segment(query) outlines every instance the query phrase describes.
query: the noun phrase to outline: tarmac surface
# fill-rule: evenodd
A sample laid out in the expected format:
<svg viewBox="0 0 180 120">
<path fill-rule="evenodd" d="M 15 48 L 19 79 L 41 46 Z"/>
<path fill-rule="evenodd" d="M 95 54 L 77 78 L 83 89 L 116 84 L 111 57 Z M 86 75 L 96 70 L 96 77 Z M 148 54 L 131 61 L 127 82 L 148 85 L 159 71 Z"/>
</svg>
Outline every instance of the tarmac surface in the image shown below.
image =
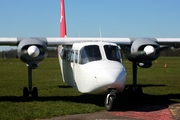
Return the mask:
<svg viewBox="0 0 180 120">
<path fill-rule="evenodd" d="M 94 113 L 86 114 L 69 115 L 65 116 L 56 117 L 48 119 L 42 119 L 45 120 L 81 120 L 180 120 L 180 103 L 176 103 L 168 106 L 164 105 L 150 105 L 138 106 L 134 106 L 132 110 L 119 111 L 107 112 L 108 111 Z"/>
</svg>

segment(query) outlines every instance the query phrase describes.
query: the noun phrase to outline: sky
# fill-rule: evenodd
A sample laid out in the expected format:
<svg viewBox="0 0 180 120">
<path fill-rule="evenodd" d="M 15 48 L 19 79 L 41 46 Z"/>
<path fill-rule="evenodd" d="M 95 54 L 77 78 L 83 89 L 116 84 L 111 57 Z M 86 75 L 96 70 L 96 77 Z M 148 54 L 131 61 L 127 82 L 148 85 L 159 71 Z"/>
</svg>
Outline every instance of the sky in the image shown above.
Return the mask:
<svg viewBox="0 0 180 120">
<path fill-rule="evenodd" d="M 67 25 L 67 37 L 100 37 L 100 28 L 101 30 L 102 37 L 180 37 L 180 0 L 65 0 L 66 21 Z M 0 0 L 0 37 L 59 37 L 60 5 L 60 0 Z M 0 47 L 0 49 L 5 49 L 8 47 Z"/>
</svg>

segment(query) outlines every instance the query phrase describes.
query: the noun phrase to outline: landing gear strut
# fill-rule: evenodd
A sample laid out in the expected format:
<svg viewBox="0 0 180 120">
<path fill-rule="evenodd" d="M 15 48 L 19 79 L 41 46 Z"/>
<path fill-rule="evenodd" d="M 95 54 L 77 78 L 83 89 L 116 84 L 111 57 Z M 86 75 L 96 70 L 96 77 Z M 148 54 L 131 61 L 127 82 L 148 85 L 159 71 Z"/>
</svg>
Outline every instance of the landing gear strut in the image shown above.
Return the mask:
<svg viewBox="0 0 180 120">
<path fill-rule="evenodd" d="M 137 63 L 138 62 L 134 61 L 132 63 L 132 68 L 133 72 L 132 70 L 133 74 L 133 86 L 128 88 L 128 92 L 129 91 L 136 94 L 142 94 L 143 93 L 142 88 L 143 87 L 138 86 L 137 83 Z"/>
<path fill-rule="evenodd" d="M 105 106 L 107 111 L 111 111 L 115 108 L 114 107 L 115 102 L 116 96 L 115 92 L 116 94 L 116 90 L 112 89 L 105 99 Z"/>
<path fill-rule="evenodd" d="M 32 69 L 34 69 L 38 67 L 38 63 L 37 62 L 35 63 L 27 63 L 28 71 L 28 88 L 26 87 L 24 87 L 23 92 L 23 97 L 26 98 L 31 94 L 33 97 L 38 97 L 38 91 L 37 87 L 33 87 L 32 89 Z"/>
</svg>

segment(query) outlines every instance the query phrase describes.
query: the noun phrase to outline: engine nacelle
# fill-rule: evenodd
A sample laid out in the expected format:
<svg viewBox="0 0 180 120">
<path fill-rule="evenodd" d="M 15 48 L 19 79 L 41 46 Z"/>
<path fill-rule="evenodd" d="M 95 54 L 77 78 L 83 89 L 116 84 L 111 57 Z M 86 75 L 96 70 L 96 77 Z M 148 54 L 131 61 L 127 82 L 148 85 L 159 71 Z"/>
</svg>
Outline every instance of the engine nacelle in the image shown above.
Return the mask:
<svg viewBox="0 0 180 120">
<path fill-rule="evenodd" d="M 154 41 L 154 40 L 146 38 L 140 38 L 142 39 L 137 39 L 132 43 L 131 47 L 130 52 L 132 55 L 132 56 L 137 54 L 138 53 L 138 55 L 137 55 L 138 57 L 129 57 L 128 59 L 131 61 L 138 61 L 136 62 L 145 61 L 152 61 L 156 59 L 160 56 L 160 52 L 155 49 L 159 48 L 159 44 Z M 139 55 L 141 51 L 142 51 L 142 55 Z"/>
<path fill-rule="evenodd" d="M 141 61 L 143 62 L 138 62 L 137 66 L 138 65 L 140 67 L 144 68 L 148 68 L 152 66 L 152 61 Z"/>
<path fill-rule="evenodd" d="M 17 51 L 18 52 L 18 56 L 21 60 L 22 61 L 30 65 L 31 66 L 33 64 L 37 64 L 45 58 L 46 58 L 47 54 L 47 47 L 44 41 L 40 40 L 36 38 L 27 38 L 25 39 L 24 39 L 19 43 Z"/>
</svg>

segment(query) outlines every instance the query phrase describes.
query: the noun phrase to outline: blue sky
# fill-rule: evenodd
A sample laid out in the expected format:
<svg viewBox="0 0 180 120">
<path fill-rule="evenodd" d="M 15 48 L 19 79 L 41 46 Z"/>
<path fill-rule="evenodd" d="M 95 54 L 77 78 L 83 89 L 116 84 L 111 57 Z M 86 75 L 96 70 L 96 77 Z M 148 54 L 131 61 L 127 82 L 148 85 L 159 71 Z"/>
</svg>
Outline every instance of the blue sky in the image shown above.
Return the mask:
<svg viewBox="0 0 180 120">
<path fill-rule="evenodd" d="M 180 0 L 65 0 L 66 17 L 67 25 L 67 31 L 68 37 L 100 37 L 99 28 L 101 28 L 103 38 L 104 37 L 180 37 Z M 60 4 L 59 0 L 0 0 L 0 37 L 59 37 L 59 31 L 60 9 Z"/>
</svg>

